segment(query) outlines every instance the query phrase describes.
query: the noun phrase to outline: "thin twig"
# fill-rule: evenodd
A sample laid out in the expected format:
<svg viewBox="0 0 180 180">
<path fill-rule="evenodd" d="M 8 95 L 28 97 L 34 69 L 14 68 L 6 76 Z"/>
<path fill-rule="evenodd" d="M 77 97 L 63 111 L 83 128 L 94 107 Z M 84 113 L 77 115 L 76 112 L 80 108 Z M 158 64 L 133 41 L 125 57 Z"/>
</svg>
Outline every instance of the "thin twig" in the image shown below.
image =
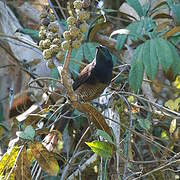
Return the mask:
<svg viewBox="0 0 180 180">
<path fill-rule="evenodd" d="M 89 131 L 90 127 L 88 127 L 81 137 L 76 146 L 73 152 L 73 154 L 71 158 L 64 169 L 62 174 L 61 179 L 62 180 L 66 179 L 68 170 L 69 170 L 70 166 L 71 165 L 73 161 L 75 156 L 76 156 L 76 153 L 83 139 L 87 133 Z"/>
</svg>

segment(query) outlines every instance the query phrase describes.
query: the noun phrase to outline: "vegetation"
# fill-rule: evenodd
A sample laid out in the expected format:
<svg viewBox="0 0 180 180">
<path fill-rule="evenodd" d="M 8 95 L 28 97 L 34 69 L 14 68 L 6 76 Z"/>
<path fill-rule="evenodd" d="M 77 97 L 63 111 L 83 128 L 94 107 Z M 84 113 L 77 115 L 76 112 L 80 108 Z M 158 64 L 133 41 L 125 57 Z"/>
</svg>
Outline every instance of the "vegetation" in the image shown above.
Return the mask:
<svg viewBox="0 0 180 180">
<path fill-rule="evenodd" d="M 180 163 L 180 69 L 180 0 L 163 0 L 159 1 L 151 0 L 119 0 L 111 2 L 107 1 L 71 0 L 61 2 L 49 0 L 47 4 L 38 4 L 34 1 L 29 1 L 29 5 L 33 4 L 35 9 L 40 9 L 40 17 L 38 25 L 30 27 L 20 14 L 18 8 L 22 2 L 7 1 L 6 5 L 10 7 L 24 27 L 16 30 L 24 36 L 32 36 L 31 41 L 12 34 L 7 34 L 2 30 L 0 34 L 0 49 L 13 59 L 8 67 L 7 64 L 0 66 L 0 69 L 13 68 L 18 67 L 22 74 L 28 74 L 28 87 L 22 86 L 15 97 L 13 87 L 9 88 L 7 103 L 0 95 L 0 128 L 2 156 L 0 163 L 0 175 L 1 179 L 116 179 L 179 179 Z M 98 99 L 90 103 L 79 100 L 72 88 L 72 81 L 87 63 L 91 62 L 95 56 L 96 47 L 99 43 L 108 47 L 113 57 L 113 78 L 110 85 Z M 7 43 L 12 39 L 18 41 L 38 51 L 41 55 L 40 60 L 34 59 L 27 63 L 16 57 L 16 51 L 10 50 L 2 44 Z M 70 99 L 71 105 L 75 110 L 69 118 L 69 122 L 63 133 L 55 129 L 59 119 L 67 115 L 62 113 L 65 99 Z M 41 78 L 37 71 L 43 61 L 50 72 L 49 77 L 45 74 Z M 4 103 L 8 104 L 10 111 L 10 118 L 6 119 L 2 108 Z M 28 100 L 29 104 L 24 100 Z"/>
</svg>

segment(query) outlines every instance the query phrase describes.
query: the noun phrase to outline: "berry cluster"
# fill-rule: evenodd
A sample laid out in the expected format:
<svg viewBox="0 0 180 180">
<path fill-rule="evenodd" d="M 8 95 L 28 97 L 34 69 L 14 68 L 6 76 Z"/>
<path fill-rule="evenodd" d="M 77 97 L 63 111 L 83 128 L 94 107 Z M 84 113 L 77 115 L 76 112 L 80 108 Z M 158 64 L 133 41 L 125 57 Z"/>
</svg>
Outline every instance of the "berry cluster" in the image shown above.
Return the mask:
<svg viewBox="0 0 180 180">
<path fill-rule="evenodd" d="M 88 25 L 86 22 L 89 18 L 90 17 L 90 13 L 87 11 L 84 10 L 89 6 L 90 2 L 91 1 L 83 0 L 84 1 L 79 0 L 75 0 L 73 3 L 75 10 L 75 16 L 71 16 L 67 18 L 68 30 L 63 33 L 64 40 L 62 43 L 62 47 L 65 51 L 66 50 L 71 46 L 73 47 L 71 48 L 79 48 L 84 38 L 84 34 L 87 30 Z"/>
<path fill-rule="evenodd" d="M 73 4 L 75 11 L 75 15 L 67 18 L 68 30 L 63 33 L 63 39 L 59 33 L 59 25 L 51 9 L 46 7 L 41 13 L 40 17 L 41 21 L 39 36 L 41 40 L 39 43 L 39 47 L 43 52 L 43 56 L 46 61 L 47 59 L 47 66 L 50 68 L 54 68 L 55 66 L 52 59 L 53 55 L 60 63 L 64 59 L 65 53 L 65 51 L 69 49 L 70 47 L 73 48 L 79 48 L 84 38 L 84 33 L 86 32 L 88 25 L 86 22 L 89 18 L 90 17 L 90 13 L 88 11 L 84 10 L 89 7 L 90 3 L 90 0 L 74 0 Z"/>
</svg>

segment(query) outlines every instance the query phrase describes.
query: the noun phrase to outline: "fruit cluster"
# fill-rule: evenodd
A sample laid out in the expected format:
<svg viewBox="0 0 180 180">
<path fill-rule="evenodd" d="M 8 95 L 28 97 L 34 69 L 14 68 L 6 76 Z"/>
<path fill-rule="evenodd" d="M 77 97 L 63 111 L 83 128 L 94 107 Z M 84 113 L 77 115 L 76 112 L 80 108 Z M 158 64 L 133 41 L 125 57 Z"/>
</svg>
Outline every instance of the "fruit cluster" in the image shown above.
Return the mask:
<svg viewBox="0 0 180 180">
<path fill-rule="evenodd" d="M 75 16 L 71 16 L 67 18 L 68 30 L 63 33 L 64 40 L 62 43 L 62 47 L 65 51 L 66 50 L 71 46 L 73 47 L 71 48 L 79 48 L 84 38 L 84 34 L 87 30 L 88 25 L 86 22 L 89 18 L 90 17 L 90 13 L 87 11 L 84 10 L 90 5 L 90 1 L 88 0 L 82 0 L 84 1 L 79 0 L 75 0 L 73 3 L 73 4 L 75 11 Z"/>
<path fill-rule="evenodd" d="M 55 66 L 53 62 L 52 57 L 56 57 L 56 59 L 60 62 L 64 61 L 63 60 L 65 55 L 65 51 L 69 49 L 70 47 L 73 48 L 79 48 L 84 38 L 84 34 L 86 31 L 88 26 L 86 22 L 89 18 L 90 17 L 90 13 L 89 12 L 85 10 L 90 4 L 90 0 L 74 0 L 73 4 L 75 11 L 74 15 L 67 18 L 68 30 L 63 33 L 63 38 L 59 33 L 59 25 L 51 9 L 46 7 L 41 13 L 40 17 L 41 21 L 39 36 L 41 40 L 39 43 L 39 47 L 43 52 L 43 56 L 46 61 L 47 59 L 47 66 L 50 68 L 54 68 Z"/>
</svg>

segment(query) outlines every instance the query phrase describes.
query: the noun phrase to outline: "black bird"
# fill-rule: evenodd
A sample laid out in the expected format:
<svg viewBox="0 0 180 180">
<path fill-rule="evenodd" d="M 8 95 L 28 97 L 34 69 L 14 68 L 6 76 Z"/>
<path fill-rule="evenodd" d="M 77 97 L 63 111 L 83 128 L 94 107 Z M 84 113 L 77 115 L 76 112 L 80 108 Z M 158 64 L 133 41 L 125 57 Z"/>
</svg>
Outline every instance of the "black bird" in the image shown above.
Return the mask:
<svg viewBox="0 0 180 180">
<path fill-rule="evenodd" d="M 89 64 L 82 70 L 77 78 L 72 85 L 74 90 L 78 96 L 78 99 L 80 99 L 84 101 L 84 102 L 88 102 L 99 97 L 103 92 L 106 87 L 110 84 L 112 77 L 112 72 L 113 66 L 112 57 L 108 49 L 104 46 L 101 45 L 97 47 L 96 54 L 94 60 Z M 62 133 L 65 127 L 68 122 L 67 118 L 61 117 L 55 124 L 55 128 L 59 130 Z M 69 108 L 71 107 L 67 103 L 63 108 L 60 114 L 64 114 L 64 116 L 68 116 L 71 115 L 73 110 Z"/>
<path fill-rule="evenodd" d="M 110 83 L 112 78 L 112 72 L 113 66 L 112 57 L 108 49 L 104 46 L 99 45 L 97 48 L 95 59 L 83 69 L 76 80 L 74 81 L 73 86 L 74 91 L 86 102 L 86 101 L 90 101 L 98 97 Z"/>
</svg>

